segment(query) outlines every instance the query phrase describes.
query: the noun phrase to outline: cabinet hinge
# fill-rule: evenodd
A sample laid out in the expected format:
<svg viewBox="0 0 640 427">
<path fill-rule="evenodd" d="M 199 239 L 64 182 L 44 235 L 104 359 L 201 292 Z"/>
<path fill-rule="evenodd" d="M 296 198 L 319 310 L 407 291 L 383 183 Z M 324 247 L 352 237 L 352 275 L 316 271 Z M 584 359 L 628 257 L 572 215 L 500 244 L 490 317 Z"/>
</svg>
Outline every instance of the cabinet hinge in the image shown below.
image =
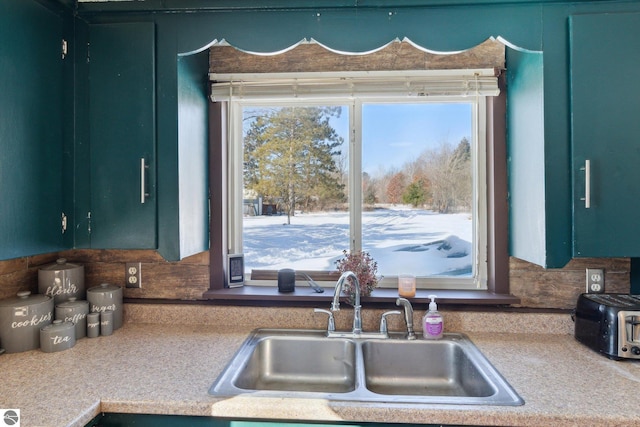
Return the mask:
<svg viewBox="0 0 640 427">
<path fill-rule="evenodd" d="M 62 40 L 61 47 L 62 59 L 66 59 L 65 58 L 68 53 L 68 44 L 67 40 L 63 39 Z"/>
<path fill-rule="evenodd" d="M 66 232 L 67 228 L 67 217 L 65 213 L 63 212 L 62 211 L 61 218 L 61 230 L 63 235 Z"/>
<path fill-rule="evenodd" d="M 87 214 L 87 219 L 88 227 L 87 225 L 88 233 L 90 235 L 92 231 L 91 220 L 91 213 L 90 210 Z"/>
</svg>

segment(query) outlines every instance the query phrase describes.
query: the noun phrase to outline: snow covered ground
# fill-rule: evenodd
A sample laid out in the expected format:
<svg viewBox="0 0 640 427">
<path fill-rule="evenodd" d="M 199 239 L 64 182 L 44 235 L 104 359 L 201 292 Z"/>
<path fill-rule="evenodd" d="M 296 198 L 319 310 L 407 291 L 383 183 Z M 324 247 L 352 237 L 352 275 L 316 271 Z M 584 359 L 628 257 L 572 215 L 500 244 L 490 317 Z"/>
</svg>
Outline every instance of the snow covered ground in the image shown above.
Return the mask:
<svg viewBox="0 0 640 427">
<path fill-rule="evenodd" d="M 378 263 L 378 273 L 387 277 L 405 273 L 421 276 L 444 275 L 451 276 L 470 275 L 472 263 L 472 222 L 470 213 L 450 214 L 438 214 L 431 211 L 404 207 L 393 207 L 363 213 L 363 246 Z M 291 268 L 302 270 L 335 270 L 335 261 L 342 257 L 342 251 L 349 248 L 349 217 L 347 212 L 326 212 L 322 213 L 298 214 L 291 218 L 291 224 L 286 226 L 286 216 L 267 216 L 245 217 L 243 239 L 246 270 Z"/>
</svg>

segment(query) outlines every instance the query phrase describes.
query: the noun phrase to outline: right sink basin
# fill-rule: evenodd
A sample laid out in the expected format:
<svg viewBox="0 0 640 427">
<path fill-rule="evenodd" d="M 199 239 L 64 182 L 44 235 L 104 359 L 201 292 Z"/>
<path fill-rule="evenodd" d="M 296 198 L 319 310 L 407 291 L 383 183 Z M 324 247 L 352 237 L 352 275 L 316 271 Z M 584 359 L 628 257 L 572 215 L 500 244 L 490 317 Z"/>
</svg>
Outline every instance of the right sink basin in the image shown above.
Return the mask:
<svg viewBox="0 0 640 427">
<path fill-rule="evenodd" d="M 434 341 L 389 341 L 375 340 L 367 341 L 362 344 L 362 350 L 366 388 L 376 394 L 389 395 L 489 398 L 497 393 L 498 389 L 494 380 L 486 373 L 487 369 L 480 355 L 459 338 L 455 340 L 450 339 Z"/>
<path fill-rule="evenodd" d="M 390 338 L 327 338 L 322 331 L 269 329 L 258 329 L 250 335 L 209 390 L 210 395 L 221 396 L 251 395 L 255 396 L 315 398 L 340 401 L 431 404 L 522 405 L 524 401 L 489 362 L 466 335 L 449 333 L 441 340 L 432 341 L 420 339 L 410 341 L 405 339 L 403 334 L 391 334 Z"/>
</svg>

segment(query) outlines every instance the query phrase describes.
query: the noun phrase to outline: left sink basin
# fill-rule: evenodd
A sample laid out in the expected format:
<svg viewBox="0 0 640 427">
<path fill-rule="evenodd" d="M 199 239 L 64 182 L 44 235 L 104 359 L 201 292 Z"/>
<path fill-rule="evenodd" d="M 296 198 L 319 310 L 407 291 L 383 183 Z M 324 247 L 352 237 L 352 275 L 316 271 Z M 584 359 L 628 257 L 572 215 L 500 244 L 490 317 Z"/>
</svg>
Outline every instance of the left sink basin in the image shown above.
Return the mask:
<svg viewBox="0 0 640 427">
<path fill-rule="evenodd" d="M 326 392 L 343 393 L 355 390 L 355 378 L 356 350 L 354 342 L 343 339 L 328 340 L 310 336 L 276 336 L 264 338 L 258 342 L 246 363 L 239 371 L 233 384 L 239 388 L 249 390 L 284 390 L 308 392 Z"/>
<path fill-rule="evenodd" d="M 210 388 L 209 393 L 218 396 L 231 396 L 249 393 L 268 396 L 289 397 L 302 395 L 325 398 L 351 392 L 356 389 L 356 363 L 357 352 L 356 343 L 349 339 L 327 339 L 324 331 L 308 330 L 298 330 L 258 329 L 247 338 L 231 361 Z"/>
</svg>

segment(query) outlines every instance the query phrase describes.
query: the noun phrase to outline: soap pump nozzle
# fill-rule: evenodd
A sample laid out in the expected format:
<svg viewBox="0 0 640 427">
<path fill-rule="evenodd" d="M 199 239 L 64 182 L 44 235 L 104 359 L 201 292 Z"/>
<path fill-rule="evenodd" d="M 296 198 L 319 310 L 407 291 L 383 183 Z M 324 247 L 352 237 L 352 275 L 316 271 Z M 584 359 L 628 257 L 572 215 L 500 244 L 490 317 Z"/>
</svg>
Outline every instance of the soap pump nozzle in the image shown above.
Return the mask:
<svg viewBox="0 0 640 427">
<path fill-rule="evenodd" d="M 431 301 L 429 304 L 429 311 L 437 311 L 437 305 L 435 301 L 436 295 L 430 295 L 427 297 L 431 299 Z"/>
</svg>

